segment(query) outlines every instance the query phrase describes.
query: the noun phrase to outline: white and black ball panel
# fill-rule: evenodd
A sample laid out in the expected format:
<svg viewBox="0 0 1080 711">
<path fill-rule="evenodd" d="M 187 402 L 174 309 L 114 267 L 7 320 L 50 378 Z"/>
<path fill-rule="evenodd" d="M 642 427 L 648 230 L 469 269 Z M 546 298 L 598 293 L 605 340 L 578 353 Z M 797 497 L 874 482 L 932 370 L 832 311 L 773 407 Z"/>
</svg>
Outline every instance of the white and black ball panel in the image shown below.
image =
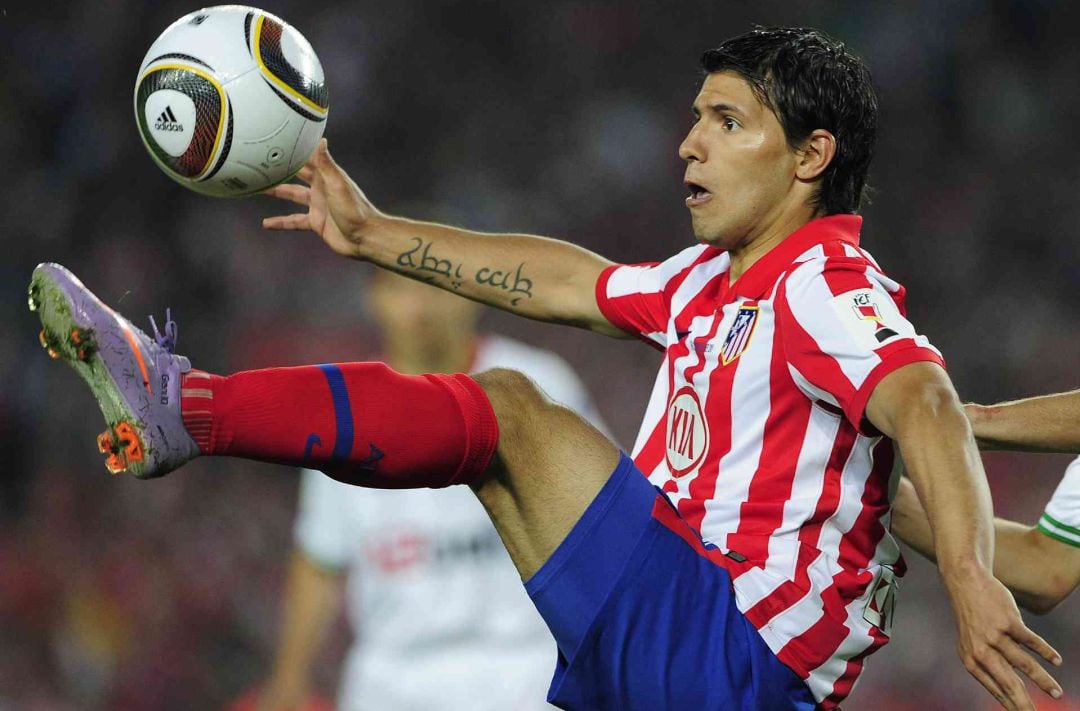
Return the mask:
<svg viewBox="0 0 1080 711">
<path fill-rule="evenodd" d="M 244 18 L 253 8 L 237 5 L 205 8 L 188 14 L 171 25 L 153 44 L 144 59 L 142 71 L 155 59 L 164 55 L 189 55 L 207 64 L 223 84 L 246 72 L 251 71 L 257 66 L 243 42 Z M 192 51 L 204 47 L 205 51 Z"/>
<path fill-rule="evenodd" d="M 153 139 L 162 150 L 171 157 L 178 158 L 188 150 L 195 132 L 194 128 L 196 123 L 197 111 L 193 98 L 184 92 L 167 88 L 158 90 L 148 96 L 143 106 L 143 118 Z"/>
<path fill-rule="evenodd" d="M 325 121 L 314 122 L 297 113 L 293 107 L 271 95 L 265 82 L 256 72 L 239 78 L 227 86 L 234 112 L 247 118 L 236 130 L 233 147 L 235 158 L 266 172 L 270 180 L 275 183 L 287 178 L 298 147 L 310 145 L 301 159 L 306 160 L 322 135 Z M 307 137 L 314 131 L 316 136 L 313 143 Z"/>
<path fill-rule="evenodd" d="M 319 120 L 324 118 L 329 105 L 327 88 L 322 67 L 307 40 L 293 28 L 273 16 L 264 15 L 255 19 L 255 27 L 252 39 L 252 48 L 261 71 L 268 83 L 282 99 L 293 104 L 300 113 L 311 120 Z"/>
<path fill-rule="evenodd" d="M 296 173 L 307 161 L 311 156 L 323 135 L 325 127 L 325 122 L 316 122 L 306 121 L 300 131 L 290 159 L 288 172 L 290 176 Z"/>
<path fill-rule="evenodd" d="M 151 154 L 166 173 L 179 179 L 197 179 L 207 174 L 220 150 L 227 123 L 228 102 L 223 88 L 210 73 L 195 67 L 159 63 L 142 76 L 136 86 L 135 107 L 140 135 Z"/>
<path fill-rule="evenodd" d="M 250 195 L 291 178 L 309 157 L 324 132 L 327 110 L 325 77 L 317 58 L 302 35 L 278 18 L 252 7 L 232 5 L 205 8 L 179 18 L 154 42 L 143 61 L 135 93 L 135 111 L 141 137 L 156 163 L 174 180 L 194 191 L 221 197 Z M 215 106 L 208 87 L 219 97 Z"/>
</svg>

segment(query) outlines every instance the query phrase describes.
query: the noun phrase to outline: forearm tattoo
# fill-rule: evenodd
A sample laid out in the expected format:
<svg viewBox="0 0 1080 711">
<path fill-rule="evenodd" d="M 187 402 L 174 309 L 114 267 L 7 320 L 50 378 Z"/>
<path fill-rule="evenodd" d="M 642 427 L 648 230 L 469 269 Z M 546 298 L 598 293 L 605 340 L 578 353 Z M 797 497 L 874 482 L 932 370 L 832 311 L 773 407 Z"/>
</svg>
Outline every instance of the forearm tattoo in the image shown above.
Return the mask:
<svg viewBox="0 0 1080 711">
<path fill-rule="evenodd" d="M 497 269 L 491 266 L 482 266 L 475 270 L 466 267 L 463 263 L 439 257 L 433 252 L 434 243 L 426 241 L 418 237 L 413 237 L 411 247 L 397 256 L 396 263 L 401 269 L 418 273 L 421 279 L 430 283 L 437 283 L 439 275 L 448 280 L 452 290 L 459 290 L 467 283 L 472 283 L 478 286 L 507 292 L 510 296 L 510 304 L 516 306 L 522 298 L 532 298 L 533 281 L 524 275 L 525 262 L 521 262 L 512 270 Z"/>
</svg>

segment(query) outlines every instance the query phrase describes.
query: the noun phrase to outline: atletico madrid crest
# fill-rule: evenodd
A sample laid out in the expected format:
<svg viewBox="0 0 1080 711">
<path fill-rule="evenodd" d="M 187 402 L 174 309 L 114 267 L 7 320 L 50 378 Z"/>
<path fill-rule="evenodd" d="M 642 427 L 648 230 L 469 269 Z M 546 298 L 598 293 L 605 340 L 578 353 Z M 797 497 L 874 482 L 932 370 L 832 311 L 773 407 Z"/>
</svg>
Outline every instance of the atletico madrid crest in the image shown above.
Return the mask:
<svg viewBox="0 0 1080 711">
<path fill-rule="evenodd" d="M 751 306 L 744 306 L 740 308 L 726 337 L 721 352 L 722 365 L 727 365 L 739 357 L 746 349 L 750 341 L 758 317 L 759 309 L 755 304 Z"/>
</svg>

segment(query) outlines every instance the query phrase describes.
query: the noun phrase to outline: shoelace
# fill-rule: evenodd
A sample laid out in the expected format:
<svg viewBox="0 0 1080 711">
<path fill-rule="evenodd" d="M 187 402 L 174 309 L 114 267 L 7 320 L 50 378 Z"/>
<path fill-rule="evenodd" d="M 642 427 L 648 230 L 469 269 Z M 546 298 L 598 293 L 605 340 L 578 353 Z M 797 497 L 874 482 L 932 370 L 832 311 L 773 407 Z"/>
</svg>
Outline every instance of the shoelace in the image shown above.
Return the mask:
<svg viewBox="0 0 1080 711">
<path fill-rule="evenodd" d="M 171 317 L 171 308 L 166 308 L 166 314 L 165 331 L 164 336 L 159 330 L 153 316 L 149 316 L 154 338 L 157 344 L 172 354 L 175 354 L 175 350 L 178 338 L 178 327 L 175 321 Z"/>
</svg>

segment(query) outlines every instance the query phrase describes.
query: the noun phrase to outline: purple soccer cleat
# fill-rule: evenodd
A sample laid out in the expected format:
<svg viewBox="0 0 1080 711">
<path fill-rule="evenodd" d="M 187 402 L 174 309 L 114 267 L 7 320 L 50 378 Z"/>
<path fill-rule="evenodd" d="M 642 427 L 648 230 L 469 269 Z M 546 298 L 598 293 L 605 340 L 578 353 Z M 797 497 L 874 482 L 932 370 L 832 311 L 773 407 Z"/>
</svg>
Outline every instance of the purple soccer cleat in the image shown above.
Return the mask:
<svg viewBox="0 0 1080 711">
<path fill-rule="evenodd" d="M 44 263 L 35 267 L 29 289 L 29 307 L 39 314 L 43 327 L 39 339 L 52 358 L 67 361 L 89 385 L 105 417 L 107 428 L 97 439 L 99 450 L 108 454 L 106 466 L 113 475 L 126 472 L 143 479 L 162 476 L 200 454 L 199 449 L 184 427 L 181 412 L 181 374 L 191 369 L 189 359 L 173 354 L 176 336 L 176 324 L 167 319 L 164 337 L 151 319 L 155 338 L 150 337 L 103 303 L 68 270 L 58 264 Z"/>
</svg>

